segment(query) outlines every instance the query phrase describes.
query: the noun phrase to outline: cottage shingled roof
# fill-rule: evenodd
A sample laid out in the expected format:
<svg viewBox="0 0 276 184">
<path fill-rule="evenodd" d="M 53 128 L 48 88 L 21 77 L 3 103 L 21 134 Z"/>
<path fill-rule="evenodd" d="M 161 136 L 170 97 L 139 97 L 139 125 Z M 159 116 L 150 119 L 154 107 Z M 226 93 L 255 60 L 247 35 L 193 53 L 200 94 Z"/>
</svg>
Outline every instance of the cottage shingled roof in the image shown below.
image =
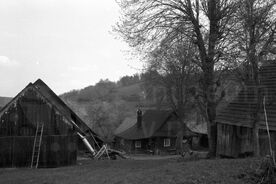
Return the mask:
<svg viewBox="0 0 276 184">
<path fill-rule="evenodd" d="M 115 135 L 122 138 L 130 140 L 143 139 L 153 137 L 176 137 L 181 127 L 179 121 L 177 120 L 177 116 L 174 112 L 167 110 L 147 110 L 143 115 L 141 124 L 137 123 L 137 120 L 133 118 L 128 119 L 122 126 L 119 126 L 115 132 Z M 187 132 L 184 134 L 189 135 L 196 135 L 188 128 Z M 132 126 L 129 126 L 128 122 L 132 124 Z"/>
<path fill-rule="evenodd" d="M 131 117 L 126 117 L 123 121 L 116 129 L 114 132 L 115 135 L 119 134 L 134 126 L 136 123 L 137 117 L 133 116 Z"/>
<path fill-rule="evenodd" d="M 166 131 L 161 132 L 157 132 L 168 119 L 174 116 L 174 115 L 175 114 L 170 111 L 164 110 L 148 110 L 143 114 L 142 118 L 142 122 L 140 126 L 137 122 L 134 125 L 127 129 L 116 134 L 116 136 L 126 139 L 134 140 L 135 139 L 142 139 L 151 137 L 156 136 L 174 136 L 169 134 L 171 133 Z"/>
<path fill-rule="evenodd" d="M 235 99 L 231 102 L 225 108 L 218 112 L 216 122 L 226 124 L 248 127 L 252 127 L 253 116 L 252 116 L 257 104 L 257 88 L 252 85 L 248 85 L 243 88 Z M 269 126 L 271 130 L 276 130 L 276 61 L 270 61 L 265 64 L 259 69 L 261 89 L 264 94 L 266 101 L 265 105 L 267 113 L 268 121 Z M 261 103 L 261 110 L 258 115 L 260 120 L 259 121 L 260 128 L 264 129 L 267 127 L 265 126 L 264 107 Z"/>
</svg>

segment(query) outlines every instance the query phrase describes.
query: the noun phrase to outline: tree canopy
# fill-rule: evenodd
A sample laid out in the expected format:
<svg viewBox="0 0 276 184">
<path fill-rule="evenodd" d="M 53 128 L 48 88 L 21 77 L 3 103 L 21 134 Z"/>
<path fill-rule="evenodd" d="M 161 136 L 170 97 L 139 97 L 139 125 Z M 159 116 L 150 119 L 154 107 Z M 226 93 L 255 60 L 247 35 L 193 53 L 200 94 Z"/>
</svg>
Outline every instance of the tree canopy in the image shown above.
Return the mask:
<svg viewBox="0 0 276 184">
<path fill-rule="evenodd" d="M 216 95 L 220 85 L 220 75 L 215 71 L 229 68 L 238 67 L 245 61 L 251 62 L 247 69 L 251 68 L 254 77 L 256 82 L 258 62 L 253 62 L 260 56 L 266 55 L 272 49 L 272 45 L 275 44 L 275 37 L 274 33 L 275 29 L 275 0 L 200 0 L 122 0 L 118 2 L 122 11 L 122 17 L 114 29 L 125 41 L 141 55 L 145 55 L 144 59 L 151 62 L 151 66 L 158 66 L 159 72 L 165 72 L 169 76 L 178 69 L 176 67 L 177 60 L 183 62 L 182 56 L 191 63 L 195 64 L 200 68 L 202 97 L 203 111 L 208 121 L 208 133 L 210 146 L 209 150 L 210 156 L 214 156 L 216 152 L 216 109 L 218 102 L 224 95 L 222 92 L 220 96 Z M 193 57 L 187 57 L 184 52 L 190 52 Z M 192 44 L 188 47 L 181 47 L 188 43 Z M 191 70 L 185 67 L 185 72 Z M 185 85 L 189 84 L 182 81 Z M 175 78 L 174 83 L 178 81 Z M 242 59 L 243 55 L 246 59 Z"/>
</svg>

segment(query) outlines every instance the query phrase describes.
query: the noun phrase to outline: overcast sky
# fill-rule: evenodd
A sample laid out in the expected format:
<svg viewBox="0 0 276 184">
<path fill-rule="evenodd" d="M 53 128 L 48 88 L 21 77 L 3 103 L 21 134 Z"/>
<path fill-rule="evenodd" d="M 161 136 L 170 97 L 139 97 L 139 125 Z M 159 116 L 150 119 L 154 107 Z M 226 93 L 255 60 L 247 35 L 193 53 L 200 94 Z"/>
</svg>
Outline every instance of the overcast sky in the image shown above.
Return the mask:
<svg viewBox="0 0 276 184">
<path fill-rule="evenodd" d="M 127 45 L 121 41 L 114 38 L 114 35 L 110 34 L 112 27 L 119 18 L 119 8 L 114 0 L 12 0 L 0 0 L 0 96 L 14 96 L 25 87 L 28 83 L 40 78 L 45 82 L 58 94 L 69 91 L 73 89 L 79 89 L 96 83 L 101 79 L 109 79 L 114 81 L 125 75 L 130 75 L 139 72 L 136 68 L 141 68 L 141 63 L 130 60 L 124 51 L 127 50 Z"/>
</svg>

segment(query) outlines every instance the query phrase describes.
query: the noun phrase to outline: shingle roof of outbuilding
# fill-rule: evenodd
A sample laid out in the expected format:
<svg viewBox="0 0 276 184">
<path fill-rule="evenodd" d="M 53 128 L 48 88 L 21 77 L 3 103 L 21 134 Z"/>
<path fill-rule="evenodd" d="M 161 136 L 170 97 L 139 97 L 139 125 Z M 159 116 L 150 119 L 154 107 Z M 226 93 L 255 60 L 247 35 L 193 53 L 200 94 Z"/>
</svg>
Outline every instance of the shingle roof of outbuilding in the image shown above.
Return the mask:
<svg viewBox="0 0 276 184">
<path fill-rule="evenodd" d="M 257 90 L 256 86 L 252 85 L 248 85 L 243 88 L 235 99 L 231 102 L 225 108 L 218 112 L 216 122 L 221 123 L 239 126 L 252 127 L 253 116 L 252 116 L 257 104 Z M 268 123 L 271 130 L 276 130 L 276 61 L 269 61 L 261 67 L 259 71 L 260 77 L 260 88 L 261 88 L 266 100 L 265 106 L 267 111 Z M 261 105 L 261 109 L 258 115 L 260 120 L 259 122 L 260 128 L 264 129 L 266 128 L 265 124 L 264 109 L 263 102 Z"/>
</svg>

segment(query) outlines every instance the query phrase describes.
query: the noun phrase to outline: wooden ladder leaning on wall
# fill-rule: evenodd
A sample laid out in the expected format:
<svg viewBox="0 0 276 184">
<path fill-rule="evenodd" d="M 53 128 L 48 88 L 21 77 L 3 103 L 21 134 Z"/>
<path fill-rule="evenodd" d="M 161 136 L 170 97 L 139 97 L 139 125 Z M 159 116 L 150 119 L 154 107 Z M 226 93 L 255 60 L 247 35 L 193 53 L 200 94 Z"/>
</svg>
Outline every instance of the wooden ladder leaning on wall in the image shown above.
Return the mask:
<svg viewBox="0 0 276 184">
<path fill-rule="evenodd" d="M 43 133 L 44 125 L 43 123 L 37 123 L 36 131 L 35 136 L 33 147 L 32 156 L 31 164 L 31 168 L 36 168 L 38 167 L 40 152 L 41 145 Z"/>
</svg>

